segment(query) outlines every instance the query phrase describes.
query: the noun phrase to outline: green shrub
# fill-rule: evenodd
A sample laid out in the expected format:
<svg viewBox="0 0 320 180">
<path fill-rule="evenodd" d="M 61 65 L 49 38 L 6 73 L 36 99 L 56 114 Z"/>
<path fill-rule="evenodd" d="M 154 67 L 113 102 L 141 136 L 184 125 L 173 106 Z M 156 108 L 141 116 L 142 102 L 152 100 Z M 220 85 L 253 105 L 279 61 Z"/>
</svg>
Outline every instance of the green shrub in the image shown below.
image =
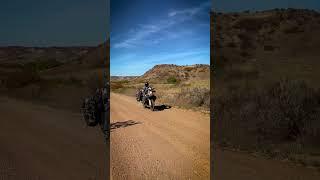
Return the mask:
<svg viewBox="0 0 320 180">
<path fill-rule="evenodd" d="M 170 77 L 167 79 L 167 83 L 172 84 L 176 84 L 180 81 L 174 77 Z"/>
</svg>

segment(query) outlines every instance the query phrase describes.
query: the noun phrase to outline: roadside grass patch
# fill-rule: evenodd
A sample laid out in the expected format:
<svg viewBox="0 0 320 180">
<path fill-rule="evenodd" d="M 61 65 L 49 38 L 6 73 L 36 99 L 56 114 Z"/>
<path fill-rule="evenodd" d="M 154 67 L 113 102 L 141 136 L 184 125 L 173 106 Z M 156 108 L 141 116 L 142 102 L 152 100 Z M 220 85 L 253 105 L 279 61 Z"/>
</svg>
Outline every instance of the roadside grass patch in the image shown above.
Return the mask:
<svg viewBox="0 0 320 180">
<path fill-rule="evenodd" d="M 269 156 L 284 159 L 294 158 L 299 153 L 309 154 L 320 151 L 320 147 L 317 142 L 320 137 L 320 95 L 319 90 L 310 87 L 303 81 L 283 79 L 259 89 L 254 89 L 247 87 L 242 87 L 226 89 L 213 96 L 213 111 L 215 140 L 218 144 L 222 138 L 233 146 L 252 151 L 262 152 Z"/>
</svg>

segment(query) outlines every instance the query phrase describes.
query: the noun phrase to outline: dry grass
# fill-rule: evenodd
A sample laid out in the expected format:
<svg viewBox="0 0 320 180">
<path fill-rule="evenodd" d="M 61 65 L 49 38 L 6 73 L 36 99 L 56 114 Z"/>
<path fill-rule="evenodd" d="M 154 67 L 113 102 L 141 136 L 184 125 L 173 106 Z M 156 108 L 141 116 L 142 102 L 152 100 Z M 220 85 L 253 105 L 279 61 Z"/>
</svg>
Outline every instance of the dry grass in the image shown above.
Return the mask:
<svg viewBox="0 0 320 180">
<path fill-rule="evenodd" d="M 269 156 L 278 158 L 294 160 L 297 155 L 302 153 L 308 155 L 320 152 L 320 147 L 317 141 L 320 137 L 320 91 L 309 87 L 302 81 L 284 79 L 280 81 L 264 87 L 259 90 L 246 87 L 231 88 L 226 90 L 213 97 L 213 117 L 215 117 L 214 124 L 214 131 L 215 140 L 224 146 L 234 146 L 241 149 L 263 152 Z"/>
<path fill-rule="evenodd" d="M 78 74 L 67 73 L 63 76 L 59 76 L 60 74 L 56 76 L 51 76 L 49 77 L 40 72 L 48 68 L 47 64 L 37 64 L 33 62 L 20 67 L 18 70 L 5 74 L 5 78 L 3 78 L 1 94 L 8 95 L 8 96 L 38 103 L 54 106 L 58 108 L 63 108 L 78 111 L 81 103 L 82 99 L 89 95 L 90 93 L 94 92 L 96 88 L 103 86 L 103 79 L 102 75 L 96 73 L 92 73 L 89 77 L 83 78 L 76 76 Z"/>
<path fill-rule="evenodd" d="M 181 89 L 181 91 L 175 98 L 175 104 L 179 105 L 179 106 L 192 108 L 193 107 L 203 107 L 207 109 L 209 109 L 210 105 L 210 90 L 207 88 L 200 88 L 196 87 L 194 88 L 185 88 Z"/>
<path fill-rule="evenodd" d="M 265 154 L 269 157 L 287 159 L 301 163 L 310 161 L 306 164 L 320 164 L 320 146 L 316 141 L 319 137 L 320 130 L 319 115 L 320 108 L 319 101 L 320 94 L 318 88 L 320 88 L 318 81 L 319 73 L 319 52 L 316 48 L 320 41 L 314 34 L 319 34 L 320 26 L 316 23 L 320 16 L 318 12 L 303 10 L 283 9 L 256 13 L 219 14 L 213 13 L 214 19 L 218 22 L 215 35 L 211 40 L 211 50 L 214 51 L 211 61 L 214 66 L 214 86 L 212 90 L 212 119 L 214 142 L 223 146 Z M 280 77 L 288 78 L 280 81 Z M 213 20 L 211 30 L 213 33 Z"/>
<path fill-rule="evenodd" d="M 151 86 L 156 89 L 157 103 L 162 104 L 184 108 L 201 108 L 209 111 L 210 102 L 210 98 L 209 82 L 208 80 L 200 80 L 198 81 L 187 81 L 176 83 L 151 83 Z M 144 86 L 144 81 L 111 81 L 111 90 L 114 92 L 124 94 L 130 96 L 135 96 L 136 91 Z"/>
</svg>

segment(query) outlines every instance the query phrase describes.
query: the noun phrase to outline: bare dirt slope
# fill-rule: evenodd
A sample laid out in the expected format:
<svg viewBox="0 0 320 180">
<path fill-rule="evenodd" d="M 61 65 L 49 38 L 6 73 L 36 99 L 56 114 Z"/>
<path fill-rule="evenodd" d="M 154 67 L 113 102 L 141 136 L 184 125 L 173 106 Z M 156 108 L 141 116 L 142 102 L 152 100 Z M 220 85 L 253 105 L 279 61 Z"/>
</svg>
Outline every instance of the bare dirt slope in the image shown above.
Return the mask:
<svg viewBox="0 0 320 180">
<path fill-rule="evenodd" d="M 90 128 L 86 127 L 79 113 L 71 113 L 67 111 L 56 110 L 45 106 L 36 105 L 31 103 L 0 97 L 0 112 L 1 116 L 0 137 L 0 179 L 45 179 L 49 180 L 64 179 L 106 179 L 106 160 L 107 156 L 106 147 L 101 133 L 98 128 Z"/>
<path fill-rule="evenodd" d="M 148 109 L 143 109 L 140 103 L 136 102 L 134 98 L 127 96 L 113 93 L 111 97 L 111 173 L 113 179 L 205 179 L 209 179 L 210 173 L 210 124 L 209 115 L 191 111 L 172 108 L 152 112 Z"/>
</svg>

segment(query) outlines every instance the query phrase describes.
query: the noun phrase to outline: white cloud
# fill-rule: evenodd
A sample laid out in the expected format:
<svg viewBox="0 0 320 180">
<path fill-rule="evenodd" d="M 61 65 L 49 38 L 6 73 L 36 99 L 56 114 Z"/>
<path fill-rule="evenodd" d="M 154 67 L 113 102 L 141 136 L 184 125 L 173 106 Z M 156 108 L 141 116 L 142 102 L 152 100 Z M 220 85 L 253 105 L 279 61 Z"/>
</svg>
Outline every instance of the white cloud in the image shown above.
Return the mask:
<svg viewBox="0 0 320 180">
<path fill-rule="evenodd" d="M 189 8 L 180 10 L 174 10 L 169 12 L 168 15 L 170 17 L 176 16 L 179 15 L 187 15 L 192 16 L 199 13 L 208 8 L 211 6 L 211 2 L 209 1 L 204 3 L 203 3 L 196 7 Z"/>
<path fill-rule="evenodd" d="M 184 22 L 190 19 L 195 15 L 205 10 L 209 5 L 209 8 L 211 4 L 210 2 L 206 2 L 196 7 L 180 10 L 174 10 L 168 13 L 168 17 L 165 19 L 159 22 L 159 21 L 155 24 L 149 23 L 151 24 L 140 25 L 138 28 L 129 30 L 129 36 L 124 40 L 117 42 L 114 44 L 114 48 L 128 48 L 135 47 L 140 45 L 153 44 L 157 44 L 164 40 L 178 37 L 180 32 L 173 32 L 167 33 L 167 36 L 157 37 L 150 41 L 151 40 L 146 40 L 148 37 L 152 35 L 163 31 L 173 26 Z"/>
</svg>

